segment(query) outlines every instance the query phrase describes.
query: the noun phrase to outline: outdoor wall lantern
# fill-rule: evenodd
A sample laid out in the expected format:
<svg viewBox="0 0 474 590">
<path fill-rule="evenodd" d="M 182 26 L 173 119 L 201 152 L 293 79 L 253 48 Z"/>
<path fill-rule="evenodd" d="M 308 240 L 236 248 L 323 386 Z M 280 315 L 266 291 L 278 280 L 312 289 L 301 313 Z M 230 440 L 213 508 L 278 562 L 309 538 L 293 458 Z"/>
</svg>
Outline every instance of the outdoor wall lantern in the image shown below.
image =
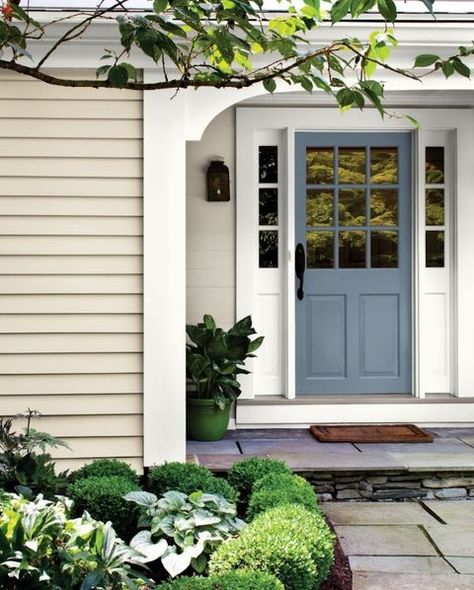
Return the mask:
<svg viewBox="0 0 474 590">
<path fill-rule="evenodd" d="M 213 159 L 211 162 L 207 170 L 207 201 L 230 201 L 230 186 L 229 169 L 224 163 L 223 159 Z"/>
</svg>

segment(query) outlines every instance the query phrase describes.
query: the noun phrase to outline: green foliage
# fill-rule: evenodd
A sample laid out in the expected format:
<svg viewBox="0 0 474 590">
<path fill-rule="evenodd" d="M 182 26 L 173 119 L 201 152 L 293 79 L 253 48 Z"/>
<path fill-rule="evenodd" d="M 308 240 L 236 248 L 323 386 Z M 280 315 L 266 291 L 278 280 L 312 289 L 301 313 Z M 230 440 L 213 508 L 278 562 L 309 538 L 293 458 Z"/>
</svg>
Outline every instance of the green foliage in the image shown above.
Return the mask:
<svg viewBox="0 0 474 590">
<path fill-rule="evenodd" d="M 51 456 L 46 452 L 46 448 L 69 447 L 66 443 L 44 432 L 39 432 L 31 427 L 31 422 L 34 417 L 39 417 L 40 413 L 29 408 L 26 412 L 19 414 L 14 418 L 0 418 L 0 487 L 9 492 L 17 491 L 30 498 L 39 493 L 51 498 L 56 494 L 63 493 L 67 484 L 67 472 L 56 474 Z M 23 430 L 18 432 L 14 430 L 13 423 L 16 418 L 27 418 L 27 423 Z"/>
<path fill-rule="evenodd" d="M 206 578 L 202 577 L 182 577 L 170 582 L 166 582 L 158 587 L 157 590 L 285 590 L 280 581 L 274 576 L 265 572 L 245 570 L 236 570 L 220 576 L 214 576 Z"/>
<path fill-rule="evenodd" d="M 110 523 L 105 524 L 92 519 L 87 513 L 76 519 L 70 517 L 71 502 L 66 497 L 54 503 L 46 500 L 40 495 L 32 502 L 14 494 L 3 494 L 0 499 L 0 587 L 5 590 L 80 590 L 89 590 L 93 588 L 107 588 L 113 590 L 138 589 L 143 587 L 144 579 L 131 569 L 127 562 L 135 557 L 135 553 L 118 538 Z"/>
<path fill-rule="evenodd" d="M 217 327 L 213 318 L 209 315 L 205 315 L 202 323 L 187 326 L 186 331 L 191 343 L 186 346 L 186 360 L 187 378 L 191 380 L 194 390 L 191 395 L 200 399 L 213 399 L 218 407 L 223 409 L 228 401 L 233 401 L 241 394 L 241 389 L 237 379 L 237 375 L 250 373 L 243 368 L 247 358 L 253 357 L 255 352 L 261 345 L 263 341 L 263 336 L 251 340 L 250 336 L 256 333 L 252 326 L 252 321 L 250 315 L 238 322 L 227 332 Z"/>
<path fill-rule="evenodd" d="M 147 489 L 148 489 L 159 497 L 168 491 L 175 490 L 186 494 L 190 494 L 196 491 L 202 491 L 208 493 L 221 495 L 226 498 L 229 502 L 236 502 L 238 495 L 235 489 L 225 480 L 215 476 L 210 470 L 203 466 L 190 463 L 171 462 L 161 465 L 152 467 L 149 472 Z"/>
<path fill-rule="evenodd" d="M 144 556 L 140 559 L 144 563 L 152 562 L 160 559 L 165 570 L 174 578 L 190 567 L 198 573 L 202 573 L 206 568 L 209 555 L 224 541 L 235 536 L 246 523 L 236 517 L 236 505 L 230 503 L 221 496 L 204 493 L 200 491 L 188 495 L 175 491 L 169 491 L 159 498 L 148 492 L 132 492 L 126 495 L 125 499 L 140 506 L 143 510 L 140 524 L 151 529 L 141 531 L 131 540 L 130 546 Z"/>
<path fill-rule="evenodd" d="M 210 575 L 220 575 L 237 568 L 254 569 L 274 574 L 283 584 L 286 590 L 316 590 L 328 576 L 334 555 L 334 537 L 323 518 L 320 514 L 297 505 L 287 505 L 274 508 L 259 515 L 243 530 L 239 538 L 224 543 L 212 554 L 210 562 Z"/>
<path fill-rule="evenodd" d="M 115 459 L 98 459 L 90 463 L 85 465 L 71 474 L 72 480 L 77 480 L 91 477 L 112 476 L 118 476 L 126 479 L 135 484 L 139 484 L 139 477 L 129 464 L 123 461 Z"/>
<path fill-rule="evenodd" d="M 298 504 L 303 506 L 310 510 L 314 511 L 318 511 L 318 502 L 316 494 L 313 488 L 309 482 L 300 476 L 287 474 L 276 474 L 272 473 L 260 479 L 255 483 L 249 501 L 247 512 L 247 519 L 252 520 L 258 514 L 274 507 L 285 504 Z"/>
<path fill-rule="evenodd" d="M 127 478 L 118 476 L 96 476 L 77 480 L 68 487 L 68 494 L 74 502 L 77 516 L 85 510 L 94 518 L 106 521 L 111 521 L 118 535 L 128 541 L 135 532 L 137 527 L 138 511 L 134 505 L 124 500 L 123 496 L 131 492 L 139 489 L 136 483 L 131 482 Z"/>
<path fill-rule="evenodd" d="M 256 481 L 269 474 L 291 474 L 292 472 L 287 464 L 278 460 L 266 458 L 252 457 L 236 463 L 232 467 L 229 472 L 227 477 L 229 484 L 238 491 L 242 502 L 246 503 L 248 500 L 253 487 Z"/>
</svg>

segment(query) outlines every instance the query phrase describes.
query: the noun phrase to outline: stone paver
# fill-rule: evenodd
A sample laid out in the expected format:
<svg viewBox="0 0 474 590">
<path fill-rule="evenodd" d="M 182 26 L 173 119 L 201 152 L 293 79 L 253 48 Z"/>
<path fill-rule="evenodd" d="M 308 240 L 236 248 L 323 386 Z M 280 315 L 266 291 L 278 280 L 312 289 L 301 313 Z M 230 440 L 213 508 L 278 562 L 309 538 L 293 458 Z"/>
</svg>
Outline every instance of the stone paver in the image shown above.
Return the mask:
<svg viewBox="0 0 474 590">
<path fill-rule="evenodd" d="M 322 505 L 322 509 L 334 525 L 433 525 L 439 522 L 418 504 L 414 502 L 404 503 L 392 503 L 388 504 L 384 503 L 336 502 L 327 502 Z"/>
<path fill-rule="evenodd" d="M 210 442 L 192 441 L 188 441 L 187 446 L 187 452 L 197 454 L 235 454 L 239 455 L 240 453 L 236 441 L 230 440 L 219 440 L 221 441 Z"/>
<path fill-rule="evenodd" d="M 430 501 L 424 500 L 423 504 L 436 514 L 441 520 L 448 524 L 461 524 L 474 523 L 474 502 L 466 501 Z"/>
<path fill-rule="evenodd" d="M 219 472 L 224 471 L 228 471 L 232 466 L 235 462 L 240 461 L 244 458 L 243 455 L 227 454 L 220 454 L 216 455 L 212 454 L 199 454 L 194 456 L 196 456 L 199 464 L 204 465 L 213 471 Z"/>
<path fill-rule="evenodd" d="M 357 453 L 353 454 L 349 453 L 324 453 L 315 451 L 314 453 L 269 453 L 269 456 L 285 461 L 296 471 L 364 471 L 376 469 L 391 470 L 398 471 L 403 469 L 403 465 L 394 457 L 385 453 Z"/>
<path fill-rule="evenodd" d="M 441 574 L 445 573 L 452 574 L 454 569 L 441 557 L 426 557 L 404 556 L 350 556 L 349 558 L 352 571 L 383 572 L 413 573 L 420 574 Z M 470 572 L 461 572 L 464 573 L 472 573 Z"/>
<path fill-rule="evenodd" d="M 474 558 L 470 557 L 447 557 L 447 561 L 461 574 L 469 574 L 474 575 Z"/>
<path fill-rule="evenodd" d="M 389 455 L 399 462 L 409 471 L 458 471 L 474 471 L 474 448 L 473 452 L 469 451 L 460 453 L 417 453 L 413 452 L 395 453 Z"/>
<path fill-rule="evenodd" d="M 474 436 L 462 436 L 461 439 L 464 443 L 472 447 L 474 447 Z"/>
<path fill-rule="evenodd" d="M 474 437 L 474 429 L 471 427 L 442 427 L 440 428 L 426 428 L 425 430 L 439 438 L 462 438 L 466 436 Z"/>
<path fill-rule="evenodd" d="M 441 438 L 434 439 L 432 443 L 396 443 L 398 444 L 390 443 L 363 444 L 355 443 L 355 446 L 364 453 L 373 452 L 381 452 L 407 454 L 417 454 L 424 453 L 428 454 L 437 453 L 473 453 L 473 448 L 460 440 L 453 438 Z"/>
<path fill-rule="evenodd" d="M 437 556 L 438 554 L 435 548 L 426 537 L 420 528 L 413 526 L 370 526 L 361 526 L 344 525 L 335 527 L 343 548 L 347 555 L 392 556 Z"/>
<path fill-rule="evenodd" d="M 262 440 L 254 441 L 250 440 L 240 441 L 243 454 L 266 453 L 316 453 L 341 453 L 360 454 L 357 448 L 353 445 L 349 443 L 322 443 L 313 439 L 298 439 Z M 466 446 L 468 448 L 473 448 Z"/>
<path fill-rule="evenodd" d="M 472 524 L 462 525 L 455 524 L 451 525 L 438 524 L 440 525 L 425 526 L 426 531 L 443 555 L 447 556 L 464 557 L 474 557 L 474 527 Z"/>
<path fill-rule="evenodd" d="M 408 574 L 359 572 L 355 572 L 353 580 L 353 590 L 473 590 L 474 586 L 474 576 L 441 574 L 442 575 L 418 574 Z"/>
</svg>

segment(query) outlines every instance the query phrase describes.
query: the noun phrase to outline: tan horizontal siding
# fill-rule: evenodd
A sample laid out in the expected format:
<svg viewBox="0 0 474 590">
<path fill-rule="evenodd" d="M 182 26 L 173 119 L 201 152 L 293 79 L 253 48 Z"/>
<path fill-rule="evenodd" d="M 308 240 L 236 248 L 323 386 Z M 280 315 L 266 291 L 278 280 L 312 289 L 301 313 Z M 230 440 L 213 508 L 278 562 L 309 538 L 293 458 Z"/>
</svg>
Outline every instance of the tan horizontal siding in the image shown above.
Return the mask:
<svg viewBox="0 0 474 590">
<path fill-rule="evenodd" d="M 33 426 L 66 439 L 73 449 L 55 449 L 59 468 L 76 467 L 91 459 L 108 456 L 126 459 L 137 469 L 142 469 L 143 377 L 143 269 L 142 94 L 128 91 L 105 92 L 88 89 L 55 88 L 24 77 L 0 74 L 0 401 L 2 415 L 13 415 L 29 407 L 39 410 L 44 416 Z M 73 76 L 90 76 L 91 72 L 76 71 Z"/>
</svg>

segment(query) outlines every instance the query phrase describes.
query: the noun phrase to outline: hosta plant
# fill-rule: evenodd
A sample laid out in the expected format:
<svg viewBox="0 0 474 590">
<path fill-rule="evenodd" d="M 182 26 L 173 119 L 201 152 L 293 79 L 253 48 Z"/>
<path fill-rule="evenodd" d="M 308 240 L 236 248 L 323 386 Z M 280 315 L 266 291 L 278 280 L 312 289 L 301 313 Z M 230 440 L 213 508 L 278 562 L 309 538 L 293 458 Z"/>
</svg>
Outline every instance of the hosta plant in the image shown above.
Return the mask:
<svg viewBox="0 0 474 590">
<path fill-rule="evenodd" d="M 71 500 L 61 496 L 56 502 L 47 501 L 40 494 L 32 501 L 15 494 L 3 494 L 0 498 L 0 587 L 4 590 L 89 590 L 97 587 L 112 590 L 140 589 L 148 580 L 133 570 L 129 563 L 134 561 L 138 555 L 117 536 L 110 522 L 104 524 L 91 518 L 87 512 L 77 519 L 70 519 Z"/>
<path fill-rule="evenodd" d="M 132 492 L 126 495 L 125 499 L 135 503 L 142 507 L 142 516 L 140 524 L 150 529 L 140 531 L 130 542 L 130 547 L 142 555 L 141 562 L 148 563 L 160 559 L 163 566 L 171 577 L 175 577 L 190 567 L 198 573 L 204 572 L 207 566 L 208 557 L 217 546 L 224 541 L 237 535 L 245 523 L 236 516 L 236 506 L 221 496 L 198 491 L 188 495 L 175 491 L 169 491 L 160 498 L 149 492 Z"/>
</svg>

